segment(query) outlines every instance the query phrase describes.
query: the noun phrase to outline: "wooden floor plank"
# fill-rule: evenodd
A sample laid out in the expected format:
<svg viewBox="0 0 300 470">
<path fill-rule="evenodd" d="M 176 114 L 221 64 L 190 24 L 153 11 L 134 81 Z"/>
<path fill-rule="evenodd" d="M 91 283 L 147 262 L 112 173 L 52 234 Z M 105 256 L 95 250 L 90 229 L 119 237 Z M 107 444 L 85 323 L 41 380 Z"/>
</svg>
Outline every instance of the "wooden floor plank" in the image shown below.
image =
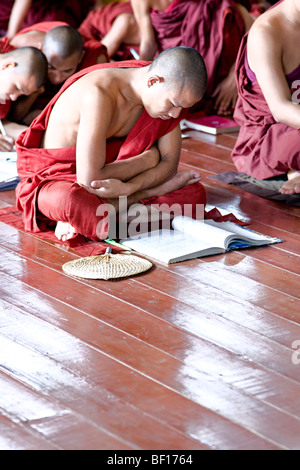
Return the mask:
<svg viewBox="0 0 300 470">
<path fill-rule="evenodd" d="M 74 251 L 0 223 L 0 449 L 122 449 L 126 450 L 149 449 L 300 449 L 300 366 L 293 358 L 299 358 L 294 343 L 300 340 L 300 300 L 299 296 L 300 208 L 261 198 L 209 177 L 227 171 L 236 171 L 230 155 L 238 134 L 214 136 L 197 132 L 192 138 L 184 139 L 180 169 L 198 169 L 207 191 L 208 207 L 217 207 L 250 222 L 249 228 L 283 239 L 283 243 L 165 266 L 156 263 L 152 270 L 142 275 L 118 281 L 90 281 L 71 278 L 62 272 L 62 263 L 80 256 Z M 0 209 L 15 204 L 14 191 L 0 192 Z"/>
<path fill-rule="evenodd" d="M 156 270 L 151 275 L 151 287 L 156 289 L 151 291 L 141 283 L 131 279 L 128 283 L 99 283 L 92 281 L 82 286 L 82 292 L 88 291 L 91 285 L 98 291 L 98 286 L 103 293 L 116 297 L 139 308 L 146 309 L 150 306 L 152 314 L 161 315 L 161 305 L 168 303 L 173 309 L 163 316 L 164 320 L 172 322 L 176 321 L 178 325 L 185 324 L 185 328 L 192 332 L 194 328 L 203 333 L 208 314 L 210 319 L 209 328 L 206 334 L 213 340 L 220 342 L 219 333 L 225 328 L 232 330 L 232 335 L 237 335 L 247 344 L 251 337 L 255 337 L 255 332 L 274 330 L 271 326 L 274 322 L 272 314 L 260 320 L 251 304 L 263 309 L 266 298 L 269 303 L 274 300 L 272 312 L 284 315 L 286 311 L 286 305 L 290 298 L 289 315 L 293 317 L 299 312 L 300 300 L 280 292 L 276 298 L 276 292 L 253 281 L 251 286 L 249 278 L 247 287 L 238 291 L 239 299 L 245 300 L 247 304 L 238 302 L 228 296 L 222 297 L 218 287 L 220 283 L 219 277 L 223 277 L 219 270 L 209 269 L 212 265 L 208 263 L 202 264 L 197 260 L 190 263 L 184 263 L 171 268 L 177 271 L 181 269 L 181 276 L 185 279 L 184 271 L 188 270 L 189 278 L 194 281 L 195 286 L 194 290 L 189 289 L 190 294 L 187 298 L 185 289 L 178 290 L 178 284 L 168 272 Z M 3 251 L 0 247 L 3 262 L 6 256 L 6 262 L 3 267 L 7 273 L 18 278 L 43 291 L 51 293 L 58 280 L 60 287 L 56 286 L 56 296 L 62 299 L 65 292 L 74 287 L 70 279 L 60 273 L 53 271 L 49 273 L 47 269 L 40 267 L 37 271 L 35 262 L 30 260 L 26 261 L 24 278 L 24 272 L 17 263 L 18 257 L 12 253 Z M 296 337 L 300 332 L 299 325 L 286 322 L 284 334 L 286 334 L 290 325 L 289 339 L 285 341 L 292 343 L 293 332 Z M 207 283 L 205 276 L 210 279 L 211 285 L 215 276 L 216 289 L 206 287 L 202 290 L 197 286 L 199 269 L 201 272 L 202 282 Z M 244 317 L 249 321 L 247 325 L 239 325 L 239 312 L 241 307 L 245 309 L 248 303 L 248 316 L 252 312 L 252 317 Z M 233 284 L 238 283 L 237 277 L 234 273 L 221 287 L 223 291 L 230 293 Z M 290 352 L 288 348 L 285 353 L 281 352 L 280 356 L 283 362 L 281 366 L 285 368 L 290 362 Z M 272 349 L 273 337 L 269 348 L 265 348 L 266 357 L 265 361 L 269 361 L 268 355 Z M 222 309 L 222 316 L 216 315 L 220 301 L 226 308 Z M 158 286 L 168 286 L 169 292 L 158 290 Z M 198 317 L 198 311 L 206 314 L 205 321 Z M 201 299 L 205 302 L 202 308 L 197 308 Z M 231 318 L 226 319 L 226 312 L 230 312 Z M 290 367 L 290 373 L 294 373 L 296 368 Z M 30 279 L 26 278 L 28 270 L 31 274 Z M 254 333 L 248 331 L 249 326 L 254 329 Z M 234 317 L 236 323 L 231 323 Z M 143 279 L 147 280 L 147 275 Z"/>
<path fill-rule="evenodd" d="M 167 368 L 168 370 L 168 371 L 173 368 L 170 365 L 169 363 Z M 225 397 L 227 394 L 228 398 L 230 395 L 228 390 L 227 393 L 224 393 Z M 213 396 L 212 391 L 212 389 L 209 393 L 210 396 Z M 174 386 L 175 385 L 168 384 L 168 387 L 172 386 L 173 388 Z M 232 402 L 232 398 L 231 396 L 229 402 Z M 198 381 L 200 381 L 200 377 L 198 377 Z M 236 402 L 237 399 L 235 398 L 234 402 Z M 132 348 L 132 350 L 135 350 L 135 348 Z M 220 384 L 218 384 L 218 387 L 220 387 Z M 295 430 L 294 426 L 292 426 L 294 430 Z M 154 378 L 157 380 L 158 380 L 158 378 Z M 176 387 L 174 388 L 178 391 Z M 274 353 L 274 348 L 273 351 Z M 158 363 L 160 362 L 159 360 Z M 216 386 L 215 388 L 217 388 Z M 6 269 L 7 271 L 7 268 Z M 31 270 L 32 272 L 32 269 Z M 204 387 L 204 384 L 203 385 Z M 282 446 L 282 443 L 281 444 Z"/>
<path fill-rule="evenodd" d="M 175 393 L 168 387 L 162 386 L 160 382 L 151 380 L 144 374 L 142 375 L 133 370 L 92 349 L 77 341 L 73 344 L 74 340 L 66 335 L 56 333 L 53 343 L 47 326 L 48 340 L 47 344 L 40 343 L 40 338 L 46 337 L 40 333 L 33 335 L 34 327 L 30 331 L 25 327 L 22 331 L 22 338 L 18 332 L 18 338 L 11 338 L 1 339 L 1 354 L 6 368 L 12 374 L 32 387 L 36 386 L 40 389 L 46 390 L 50 397 L 57 396 L 57 390 L 67 389 L 69 393 L 72 388 L 72 378 L 69 372 L 66 380 L 65 373 L 71 370 L 73 376 L 82 377 L 81 389 L 84 388 L 84 382 L 88 381 L 88 386 L 93 388 L 97 398 L 105 390 L 118 395 L 123 401 L 128 399 L 127 387 L 130 387 L 130 396 L 134 398 L 135 406 L 141 407 L 144 413 L 156 414 L 160 421 L 164 419 L 164 413 L 172 419 L 172 410 L 176 410 L 175 414 L 179 415 L 178 424 L 189 409 L 188 403 L 200 401 L 200 395 L 206 396 L 209 391 L 206 384 L 205 389 L 201 387 L 191 396 L 191 388 Z M 163 439 L 164 447 L 179 449 L 189 448 L 186 440 L 182 435 L 176 440 L 170 430 L 160 435 L 160 425 L 153 427 L 146 427 L 149 433 L 143 448 L 150 444 L 150 448 L 159 448 L 159 444 L 152 439 Z M 290 429 L 295 433 L 300 422 L 285 414 Z M 189 431 L 194 434 L 199 425 L 198 420 L 194 414 L 194 422 L 191 415 L 189 421 Z M 173 370 L 157 365 L 157 369 L 173 378 Z M 220 404 L 222 394 L 220 389 L 218 396 L 209 398 L 216 407 L 215 399 Z M 241 413 L 235 420 L 249 420 L 248 412 Z M 30 334 L 30 349 L 20 345 Z M 287 441 L 287 436 L 283 439 L 278 439 L 278 445 L 284 446 Z M 259 412 L 259 430 L 263 425 L 264 418 Z M 288 438 L 289 446 L 292 446 L 292 431 Z M 232 405 L 226 404 L 227 413 L 230 414 Z M 86 403 L 84 412 L 88 415 L 89 407 Z M 130 423 L 126 423 L 127 434 L 130 429 Z M 184 408 L 179 406 L 181 401 L 185 402 Z M 114 407 L 109 407 L 110 412 L 114 414 Z M 22 354 L 23 362 L 18 361 Z M 40 372 L 37 376 L 35 369 Z M 167 442 L 170 435 L 171 442 Z M 46 350 L 48 355 L 43 355 Z M 79 359 L 84 356 L 84 361 Z M 142 389 L 144 394 L 139 394 Z M 194 443 L 193 448 L 198 448 Z M 65 339 L 62 343 L 59 339 Z M 59 361 L 59 367 L 55 364 Z M 184 386 L 188 387 L 188 381 Z M 139 403 L 140 397 L 143 403 Z M 154 436 L 150 435 L 155 431 Z M 66 390 L 62 390 L 65 395 Z"/>
<path fill-rule="evenodd" d="M 124 420 L 120 402 L 112 402 L 114 393 L 110 391 L 112 381 L 116 381 L 118 392 L 121 396 L 122 401 L 126 401 L 126 390 L 124 395 L 124 389 L 128 383 L 122 367 L 114 364 L 105 356 L 99 363 L 96 353 L 92 350 L 88 351 L 84 346 L 77 343 L 71 354 L 67 352 L 73 340 L 69 335 L 64 335 L 64 343 L 56 341 L 62 338 L 61 333 L 48 336 L 48 344 L 39 343 L 39 338 L 46 338 L 42 335 L 32 333 L 37 330 L 32 323 L 30 346 L 30 350 L 26 351 L 24 347 L 17 346 L 17 341 L 21 342 L 20 335 L 12 341 L 4 341 L 6 355 L 3 350 L 5 363 L 11 374 L 31 386 L 42 390 L 61 403 L 66 403 L 69 409 L 85 403 L 84 409 L 76 412 L 84 413 L 91 421 L 97 420 L 99 413 L 101 425 L 113 427 L 117 426 L 118 432 L 122 432 L 122 422 L 125 427 L 124 432 L 129 440 L 132 431 L 131 426 L 139 434 L 135 438 L 136 442 L 140 441 L 144 436 L 143 430 L 139 428 L 134 404 L 129 403 L 126 420 Z M 194 434 L 199 419 L 204 413 L 206 420 L 205 429 L 202 429 L 202 440 L 207 439 L 213 432 L 209 425 L 209 412 L 203 412 L 199 415 L 199 407 L 180 395 L 172 393 L 168 388 L 163 388 L 156 382 L 149 382 L 146 378 L 131 371 L 129 379 L 130 386 L 144 387 L 143 382 L 147 383 L 143 397 L 143 403 L 139 405 L 145 411 L 140 415 L 146 425 L 145 431 L 154 430 L 154 436 L 147 435 L 147 440 L 143 443 L 145 448 L 152 444 L 156 449 L 160 447 L 159 443 L 154 443 L 152 439 L 160 439 L 162 443 L 162 449 L 166 447 L 171 430 L 167 430 L 167 434 L 160 435 L 160 431 L 165 414 L 173 420 L 174 426 L 184 427 L 183 413 L 188 413 L 190 432 Z M 231 440 L 235 427 L 236 433 L 241 432 L 252 444 L 263 445 L 264 441 L 214 415 L 213 423 L 220 420 L 219 433 L 226 431 L 221 429 L 227 424 Z M 170 447 L 187 448 L 188 439 L 179 433 L 180 440 L 175 440 L 173 431 Z M 19 348 L 21 348 L 23 360 L 38 367 L 39 373 L 37 378 L 31 365 L 24 376 L 24 364 L 19 364 Z M 77 360 L 80 346 L 80 354 L 85 357 L 84 367 L 89 363 L 88 356 L 95 356 L 90 368 L 83 373 L 80 365 L 83 361 Z M 159 419 L 153 428 L 149 425 L 150 419 L 145 414 L 150 412 L 158 415 Z M 195 441 L 192 448 L 206 448 Z M 23 339 L 30 331 L 25 324 Z M 47 347 L 47 356 L 43 358 L 41 354 Z M 215 434 L 213 441 L 215 446 L 219 438 Z M 109 367 L 107 371 L 102 367 L 109 361 Z M 55 366 L 56 361 L 60 361 L 60 367 Z M 101 382 L 96 377 L 99 372 L 101 378 Z M 112 372 L 117 367 L 117 375 Z M 153 402 L 153 390 L 156 398 Z M 39 353 L 32 351 L 39 348 Z M 95 370 L 94 361 L 98 362 Z M 192 426 L 192 415 L 195 422 Z M 50 340 L 55 336 L 53 344 Z M 178 406 L 180 402 L 186 406 Z M 33 338 L 36 344 L 33 348 Z M 122 381 L 119 375 L 120 371 L 122 375 Z M 107 406 L 110 401 L 113 406 Z M 106 382 L 106 375 L 110 377 Z M 167 428 L 163 428 L 165 434 Z M 89 373 L 91 377 L 87 380 Z"/>
<path fill-rule="evenodd" d="M 248 374 L 253 375 L 252 362 L 247 362 L 246 356 L 241 360 L 228 351 L 196 335 L 197 331 L 187 335 L 185 329 L 181 329 L 151 315 L 147 317 L 138 309 L 132 307 L 128 304 L 125 309 L 121 307 L 124 313 L 123 315 L 118 314 L 117 318 L 105 311 L 90 308 L 85 323 L 89 321 L 92 325 L 86 328 L 92 334 L 97 328 L 97 321 L 94 327 L 92 317 L 101 321 L 101 333 L 105 330 L 105 337 L 110 338 L 111 334 L 107 333 L 107 324 L 111 325 L 124 333 L 129 333 L 128 343 L 134 337 L 155 347 L 161 349 L 187 364 L 191 364 L 196 368 L 199 362 L 200 371 L 205 366 L 206 372 L 210 368 L 215 377 L 216 371 L 212 366 L 215 360 L 220 364 L 219 368 L 222 375 L 231 377 L 233 370 L 238 370 L 242 376 Z M 75 307 L 86 309 L 90 299 L 85 295 L 86 303 L 81 305 L 72 302 L 72 294 L 67 297 L 68 304 L 73 305 L 71 309 L 64 304 L 64 312 L 61 305 L 52 299 L 45 298 L 39 293 L 25 290 L 22 284 L 17 282 L 13 282 L 13 291 L 14 295 L 10 293 L 10 287 L 2 277 L 1 296 L 16 306 L 24 308 L 31 313 L 35 312 L 34 307 L 37 302 L 44 306 L 39 312 L 40 318 L 45 318 L 52 323 L 72 333 L 68 328 L 74 325 L 80 324 L 80 312 L 74 311 Z M 287 388 L 291 391 L 295 389 L 294 397 L 298 397 L 297 388 L 288 380 L 276 375 L 273 381 L 287 382 Z M 84 339 L 89 343 L 94 344 L 93 336 L 88 336 Z M 291 401 L 296 411 L 298 398 Z M 52 314 L 57 310 L 61 312 L 61 317 Z M 187 356 L 186 344 L 190 345 L 190 352 Z M 76 328 L 76 336 L 81 337 L 79 332 Z M 169 334 L 170 338 L 165 343 L 165 338 Z M 271 376 L 270 371 L 265 371 L 267 376 Z M 20 290 L 20 284 L 22 288 L 22 296 Z M 19 303 L 22 297 L 23 304 Z M 272 384 L 270 390 L 274 389 Z M 49 309 L 50 299 L 51 304 Z"/>
</svg>

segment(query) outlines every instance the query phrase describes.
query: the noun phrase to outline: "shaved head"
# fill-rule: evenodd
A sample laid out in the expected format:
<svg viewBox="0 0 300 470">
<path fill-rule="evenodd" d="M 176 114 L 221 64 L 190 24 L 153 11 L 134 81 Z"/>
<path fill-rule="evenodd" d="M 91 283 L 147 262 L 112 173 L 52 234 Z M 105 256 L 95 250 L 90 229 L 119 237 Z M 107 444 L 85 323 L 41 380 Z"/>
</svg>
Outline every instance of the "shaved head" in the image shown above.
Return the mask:
<svg viewBox="0 0 300 470">
<path fill-rule="evenodd" d="M 15 49 L 5 54 L 1 54 L 1 58 L 8 58 L 14 61 L 16 65 L 15 69 L 17 73 L 22 74 L 26 77 L 35 76 L 37 88 L 41 87 L 44 83 L 46 79 L 47 73 L 48 64 L 46 58 L 42 52 L 36 48 L 32 47 L 23 47 L 21 48 Z"/>
<path fill-rule="evenodd" d="M 43 41 L 42 48 L 43 52 L 47 55 L 48 52 L 54 53 L 64 59 L 69 57 L 76 53 L 81 57 L 83 50 L 83 41 L 82 37 L 75 28 L 67 25 L 62 25 L 51 29 L 45 36 Z"/>
<path fill-rule="evenodd" d="M 207 73 L 205 64 L 203 59 L 199 52 L 192 48 L 188 47 L 176 47 L 167 49 L 159 54 L 150 65 L 149 72 L 163 76 L 167 84 L 173 86 L 176 84 L 183 87 L 188 86 L 195 97 L 202 98 L 206 90 L 207 82 Z"/>
</svg>

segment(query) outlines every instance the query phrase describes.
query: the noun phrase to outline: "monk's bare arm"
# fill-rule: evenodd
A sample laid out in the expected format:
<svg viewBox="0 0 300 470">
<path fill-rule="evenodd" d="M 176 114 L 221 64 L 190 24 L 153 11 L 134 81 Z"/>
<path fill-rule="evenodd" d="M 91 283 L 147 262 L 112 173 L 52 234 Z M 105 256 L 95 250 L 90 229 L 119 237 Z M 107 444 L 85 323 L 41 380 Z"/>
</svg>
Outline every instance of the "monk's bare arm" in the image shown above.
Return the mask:
<svg viewBox="0 0 300 470">
<path fill-rule="evenodd" d="M 156 167 L 138 175 L 128 182 L 130 189 L 129 193 L 133 194 L 141 190 L 155 187 L 163 183 L 173 177 L 177 173 L 181 150 L 181 133 L 179 125 L 177 127 L 158 140 L 158 147 L 160 154 L 160 161 Z"/>
<path fill-rule="evenodd" d="M 101 197 L 110 198 L 116 198 L 120 196 L 131 196 L 151 188 L 155 188 L 169 180 L 176 174 L 180 157 L 181 149 L 181 133 L 178 125 L 175 129 L 158 140 L 158 148 L 160 155 L 160 160 L 157 166 L 141 173 L 125 183 L 123 183 L 115 179 L 110 180 L 94 181 L 92 184 L 96 194 Z"/>
<path fill-rule="evenodd" d="M 290 88 L 286 79 L 285 73 L 282 62 L 283 51 L 279 33 L 276 27 L 276 20 L 266 23 L 259 24 L 258 19 L 250 31 L 248 39 L 248 59 L 250 67 L 254 72 L 272 114 L 275 120 L 296 128 L 300 129 L 300 109 L 299 105 L 295 105 L 292 101 Z"/>
<path fill-rule="evenodd" d="M 32 0 L 15 0 L 11 13 L 9 23 L 8 25 L 7 36 L 9 39 L 13 37 L 20 29 L 22 23 L 26 17 L 30 9 L 32 4 Z"/>
<path fill-rule="evenodd" d="M 132 0 L 131 3 L 135 18 L 139 28 L 141 40 L 140 41 L 140 47 L 139 49 L 140 59 L 147 60 L 152 60 L 154 57 L 157 50 L 157 47 L 154 30 L 152 24 L 150 14 L 150 4 L 149 0 L 142 1 L 140 0 Z"/>
<path fill-rule="evenodd" d="M 81 106 L 80 119 L 77 138 L 76 149 L 77 181 L 85 187 L 89 188 L 92 193 L 91 182 L 95 180 L 105 180 L 113 178 L 122 181 L 126 181 L 147 170 L 157 165 L 159 158 L 158 148 L 154 146 L 140 155 L 133 156 L 128 159 L 106 164 L 106 143 L 108 134 L 111 132 L 113 111 L 112 104 L 110 99 L 96 92 L 85 93 L 85 99 Z"/>
</svg>

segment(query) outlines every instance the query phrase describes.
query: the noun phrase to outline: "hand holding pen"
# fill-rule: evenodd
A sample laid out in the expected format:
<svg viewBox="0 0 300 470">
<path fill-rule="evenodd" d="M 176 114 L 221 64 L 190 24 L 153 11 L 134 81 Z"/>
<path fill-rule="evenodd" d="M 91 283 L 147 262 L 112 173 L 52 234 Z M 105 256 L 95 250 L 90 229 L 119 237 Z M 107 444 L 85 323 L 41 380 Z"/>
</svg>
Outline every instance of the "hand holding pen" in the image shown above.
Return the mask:
<svg viewBox="0 0 300 470">
<path fill-rule="evenodd" d="M 0 121 L 0 151 L 12 151 L 13 149 L 14 143 L 14 139 L 11 137 L 7 136 L 4 126 L 1 120 Z"/>
</svg>

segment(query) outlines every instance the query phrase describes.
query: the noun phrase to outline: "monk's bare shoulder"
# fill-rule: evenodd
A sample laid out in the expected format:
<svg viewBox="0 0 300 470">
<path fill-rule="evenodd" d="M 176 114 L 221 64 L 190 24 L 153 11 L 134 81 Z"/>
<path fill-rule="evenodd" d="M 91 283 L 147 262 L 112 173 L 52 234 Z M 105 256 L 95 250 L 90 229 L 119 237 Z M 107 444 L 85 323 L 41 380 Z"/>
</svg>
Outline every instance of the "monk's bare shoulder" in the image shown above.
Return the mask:
<svg viewBox="0 0 300 470">
<path fill-rule="evenodd" d="M 29 47 L 35 47 L 40 49 L 42 48 L 42 44 L 45 34 L 45 33 L 41 31 L 34 30 L 28 32 L 17 35 L 10 40 L 10 44 L 16 48 L 31 46 Z"/>
<path fill-rule="evenodd" d="M 270 56 L 280 56 L 282 49 L 281 31 L 284 29 L 283 22 L 279 12 L 274 12 L 271 10 L 260 16 L 253 24 L 249 32 L 247 44 L 247 54 L 250 67 L 255 73 L 256 66 L 265 67 L 265 62 Z"/>
<path fill-rule="evenodd" d="M 99 70 L 99 71 L 92 72 L 80 78 L 67 88 L 58 99 L 53 108 L 51 115 L 54 120 L 64 120 L 64 122 L 77 121 L 84 110 L 88 108 L 90 114 L 106 107 L 107 113 L 113 107 L 115 98 L 117 85 L 115 83 L 116 80 L 110 75 Z"/>
<path fill-rule="evenodd" d="M 107 138 L 113 137 L 123 137 L 130 131 L 140 115 L 140 109 L 137 113 L 132 110 L 132 103 L 131 96 L 126 98 L 126 93 L 124 92 L 128 87 L 127 72 L 120 72 L 120 69 L 99 69 L 87 74 L 76 81 L 65 90 L 58 99 L 53 108 L 50 117 L 44 140 L 44 146 L 53 146 L 55 141 L 55 146 L 75 146 L 79 127 L 84 125 L 86 130 L 93 128 L 93 129 Z"/>
<path fill-rule="evenodd" d="M 44 147 L 58 147 L 75 146 L 80 122 L 84 122 L 88 127 L 90 123 L 104 129 L 109 127 L 114 105 L 114 99 L 112 89 L 107 86 L 107 79 L 105 73 L 100 81 L 99 74 L 93 72 L 82 77 L 68 87 L 60 96 L 53 107 L 43 141 Z M 105 86 L 111 91 L 105 90 Z"/>
</svg>

